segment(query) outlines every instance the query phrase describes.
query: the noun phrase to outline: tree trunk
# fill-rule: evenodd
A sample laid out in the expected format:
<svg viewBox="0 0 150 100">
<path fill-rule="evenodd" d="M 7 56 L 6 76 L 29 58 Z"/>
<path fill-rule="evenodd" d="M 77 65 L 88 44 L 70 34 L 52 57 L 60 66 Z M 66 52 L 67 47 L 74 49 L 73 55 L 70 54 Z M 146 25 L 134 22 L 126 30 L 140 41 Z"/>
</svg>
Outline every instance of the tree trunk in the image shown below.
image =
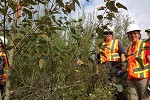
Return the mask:
<svg viewBox="0 0 150 100">
<path fill-rule="evenodd" d="M 14 52 L 14 48 L 12 49 L 8 52 L 9 56 L 8 54 L 9 58 L 8 56 L 9 66 L 9 70 L 8 75 L 10 76 L 11 75 L 10 70 L 11 72 L 12 67 L 11 67 L 13 63 Z M 6 83 L 5 94 L 4 100 L 9 100 L 10 96 L 10 91 L 11 83 L 9 79 L 9 77 Z M 13 27 L 14 29 L 17 23 L 18 18 L 17 13 L 17 11 L 14 15 L 14 20 Z M 10 41 L 10 46 L 14 46 L 13 40 L 14 42 L 15 38 L 15 33 L 11 33 L 10 35 L 12 39 L 12 41 Z M 16 0 L 17 4 L 19 4 L 20 0 Z"/>
<path fill-rule="evenodd" d="M 13 49 L 8 52 L 9 54 L 8 60 L 9 62 L 9 70 L 8 74 L 10 77 L 11 74 L 10 73 L 12 66 L 11 68 L 13 61 L 14 49 Z M 10 92 L 10 86 L 11 86 L 9 78 L 8 79 L 6 82 L 5 95 L 5 96 L 4 100 L 9 100 Z M 11 36 L 14 40 L 14 38 L 15 36 L 13 32 Z M 11 40 L 10 43 L 11 47 L 13 44 L 13 42 Z"/>
</svg>

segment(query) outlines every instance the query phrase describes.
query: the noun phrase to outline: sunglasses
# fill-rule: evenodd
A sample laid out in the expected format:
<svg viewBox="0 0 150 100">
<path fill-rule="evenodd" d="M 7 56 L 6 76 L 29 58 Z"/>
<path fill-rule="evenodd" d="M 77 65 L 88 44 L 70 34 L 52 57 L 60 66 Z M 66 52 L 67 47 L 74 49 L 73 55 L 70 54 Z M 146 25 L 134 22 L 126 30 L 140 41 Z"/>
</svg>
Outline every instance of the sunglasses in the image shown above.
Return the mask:
<svg viewBox="0 0 150 100">
<path fill-rule="evenodd" d="M 113 33 L 111 32 L 104 32 L 104 35 L 113 35 Z"/>
<path fill-rule="evenodd" d="M 130 32 L 126 34 L 130 35 L 128 36 L 139 34 L 138 32 Z"/>
</svg>

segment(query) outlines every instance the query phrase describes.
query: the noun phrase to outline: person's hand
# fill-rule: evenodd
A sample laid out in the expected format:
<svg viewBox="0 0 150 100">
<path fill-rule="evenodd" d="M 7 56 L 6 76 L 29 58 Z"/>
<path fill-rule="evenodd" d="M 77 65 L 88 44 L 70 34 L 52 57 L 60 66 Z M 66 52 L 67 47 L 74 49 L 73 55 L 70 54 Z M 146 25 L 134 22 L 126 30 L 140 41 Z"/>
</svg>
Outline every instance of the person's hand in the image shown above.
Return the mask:
<svg viewBox="0 0 150 100">
<path fill-rule="evenodd" d="M 121 68 L 122 72 L 126 72 L 127 71 L 127 67 L 128 65 L 126 61 L 125 61 L 121 63 Z"/>
<path fill-rule="evenodd" d="M 117 72 L 117 76 L 122 76 L 124 72 L 126 72 L 127 71 L 125 66 L 123 65 L 121 65 L 121 70 Z"/>
<path fill-rule="evenodd" d="M 123 73 L 127 71 L 126 67 L 123 65 L 121 66 L 121 70 Z"/>
<path fill-rule="evenodd" d="M 117 76 L 121 76 L 123 72 L 121 70 L 117 72 Z"/>
</svg>

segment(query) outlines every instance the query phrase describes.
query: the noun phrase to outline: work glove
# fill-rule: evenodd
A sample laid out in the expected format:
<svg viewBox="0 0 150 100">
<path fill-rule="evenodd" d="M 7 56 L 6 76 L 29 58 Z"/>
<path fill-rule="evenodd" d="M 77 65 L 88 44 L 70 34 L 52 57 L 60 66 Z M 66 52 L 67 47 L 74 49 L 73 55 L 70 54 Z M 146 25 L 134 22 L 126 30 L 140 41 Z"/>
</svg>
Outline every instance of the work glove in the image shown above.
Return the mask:
<svg viewBox="0 0 150 100">
<path fill-rule="evenodd" d="M 127 65 L 128 67 L 127 62 L 123 62 L 122 64 L 121 62 L 121 67 L 123 72 L 126 72 L 127 70 Z"/>
<path fill-rule="evenodd" d="M 121 76 L 123 73 L 121 70 L 117 72 L 117 76 Z"/>
</svg>

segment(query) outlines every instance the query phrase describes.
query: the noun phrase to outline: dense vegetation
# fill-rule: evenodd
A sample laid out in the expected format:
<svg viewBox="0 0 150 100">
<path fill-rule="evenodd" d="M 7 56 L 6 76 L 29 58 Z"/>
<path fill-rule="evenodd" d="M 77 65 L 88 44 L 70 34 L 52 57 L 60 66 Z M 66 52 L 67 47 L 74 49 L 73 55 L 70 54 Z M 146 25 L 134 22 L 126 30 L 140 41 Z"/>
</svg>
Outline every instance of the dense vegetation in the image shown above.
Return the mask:
<svg viewBox="0 0 150 100">
<path fill-rule="evenodd" d="M 75 19 L 68 17 L 71 12 L 78 6 L 80 7 L 80 2 L 77 0 L 73 0 L 66 2 L 62 0 L 7 0 L 1 0 L 0 6 L 1 26 L 1 34 L 8 38 L 10 43 L 7 47 L 7 50 L 9 53 L 10 75 L 9 80 L 6 85 L 7 89 L 6 90 L 6 98 L 24 100 L 52 100 L 91 100 L 100 99 L 104 100 L 108 100 L 112 99 L 115 88 L 109 85 L 105 85 L 104 81 L 107 76 L 107 68 L 101 67 L 101 71 L 98 76 L 95 71 L 95 60 L 96 46 L 100 46 L 104 36 L 100 35 L 103 31 L 102 25 L 113 24 L 115 28 L 115 38 L 121 39 L 125 38 L 124 34 L 128 25 L 130 21 L 128 17 L 121 14 L 118 9 L 122 8 L 128 10 L 125 6 L 118 2 L 111 0 L 104 0 L 106 5 L 99 7 L 98 11 L 102 13 L 101 15 L 97 15 L 93 13 L 86 15 L 84 9 L 82 10 L 82 14 L 79 18 Z M 21 16 L 17 16 L 16 13 L 21 10 Z M 16 7 L 18 3 L 21 5 L 21 9 Z M 127 45 L 126 41 L 122 41 L 126 46 Z M 96 39 L 96 32 L 98 36 Z"/>
</svg>

